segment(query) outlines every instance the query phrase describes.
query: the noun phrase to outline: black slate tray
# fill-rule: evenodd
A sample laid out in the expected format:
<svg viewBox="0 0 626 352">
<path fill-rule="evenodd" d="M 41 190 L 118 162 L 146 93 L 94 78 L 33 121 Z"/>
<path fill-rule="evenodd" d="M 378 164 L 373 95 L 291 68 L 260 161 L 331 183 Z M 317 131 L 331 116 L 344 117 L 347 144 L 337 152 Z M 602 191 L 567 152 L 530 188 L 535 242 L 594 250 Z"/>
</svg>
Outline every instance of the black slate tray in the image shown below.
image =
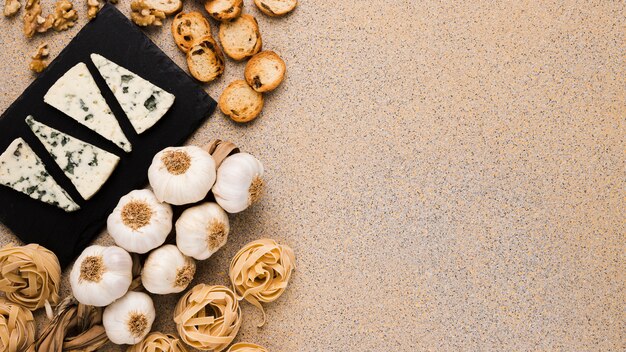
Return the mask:
<svg viewBox="0 0 626 352">
<path fill-rule="evenodd" d="M 53 177 L 72 197 L 82 208 L 72 214 L 0 185 L 0 220 L 26 243 L 37 243 L 55 252 L 64 268 L 104 229 L 106 219 L 121 197 L 134 189 L 143 188 L 147 182 L 147 170 L 154 155 L 167 146 L 180 145 L 192 134 L 215 109 L 216 102 L 194 81 L 161 51 L 148 37 L 113 6 L 106 4 L 94 21 L 86 25 L 49 66 L 0 117 L 0 154 L 16 137 L 22 137 L 34 150 L 42 160 Z M 83 201 L 79 194 L 24 122 L 25 116 L 33 114 L 37 120 L 109 151 L 121 157 L 118 167 L 100 191 L 90 201 Z M 43 102 L 43 97 L 51 85 L 70 68 L 81 61 L 87 64 L 106 100 L 133 146 L 132 153 L 126 153 L 109 141 Z M 166 115 L 149 130 L 140 135 L 136 134 L 113 95 L 89 58 L 90 53 L 98 53 L 145 78 L 176 96 L 175 103 Z"/>
</svg>

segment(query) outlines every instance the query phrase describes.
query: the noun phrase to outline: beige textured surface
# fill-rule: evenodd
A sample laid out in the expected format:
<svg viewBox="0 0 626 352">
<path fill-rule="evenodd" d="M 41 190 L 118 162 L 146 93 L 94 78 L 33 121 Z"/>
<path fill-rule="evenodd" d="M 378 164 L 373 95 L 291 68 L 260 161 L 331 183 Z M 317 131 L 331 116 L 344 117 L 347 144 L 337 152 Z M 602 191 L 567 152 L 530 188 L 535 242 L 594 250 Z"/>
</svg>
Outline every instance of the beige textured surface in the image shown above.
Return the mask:
<svg viewBox="0 0 626 352">
<path fill-rule="evenodd" d="M 298 269 L 286 294 L 277 302 L 267 305 L 268 323 L 262 330 L 254 327 L 262 316 L 248 304 L 243 303 L 244 324 L 237 340 L 259 343 L 272 351 L 581 350 L 616 351 L 626 349 L 625 286 L 625 159 L 626 5 L 620 1 L 513 2 L 348 0 L 334 2 L 303 0 L 293 15 L 276 20 L 260 14 L 248 0 L 244 11 L 258 16 L 265 48 L 274 50 L 286 60 L 288 71 L 284 85 L 266 97 L 265 111 L 256 122 L 243 126 L 233 124 L 218 112 L 189 142 L 201 144 L 215 137 L 233 140 L 265 161 L 270 189 L 259 206 L 231 218 L 233 231 L 229 243 L 216 255 L 200 265 L 196 282 L 227 284 L 228 261 L 249 240 L 270 236 L 295 248 Z M 26 41 L 20 31 L 20 20 L 0 20 L 2 34 L 0 107 L 6 108 L 32 80 L 25 59 L 42 40 L 49 41 L 54 56 L 79 29 Z M 171 315 L 177 296 L 155 298 L 160 314 L 154 329 L 173 333 Z M 181 66 L 185 58 L 175 47 L 168 30 L 151 29 L 146 32 Z M 215 99 L 230 81 L 243 77 L 243 65 L 228 61 L 226 76 L 206 89 Z M 0 229 L 1 244 L 15 239 L 5 228 Z M 200 8 L 200 2 L 186 1 L 185 9 Z M 106 234 L 97 242 L 112 243 Z M 127 12 L 128 0 L 117 6 Z M 85 19 L 85 9 L 81 6 L 81 26 Z M 111 346 L 105 351 L 121 351 L 120 347 Z"/>
</svg>

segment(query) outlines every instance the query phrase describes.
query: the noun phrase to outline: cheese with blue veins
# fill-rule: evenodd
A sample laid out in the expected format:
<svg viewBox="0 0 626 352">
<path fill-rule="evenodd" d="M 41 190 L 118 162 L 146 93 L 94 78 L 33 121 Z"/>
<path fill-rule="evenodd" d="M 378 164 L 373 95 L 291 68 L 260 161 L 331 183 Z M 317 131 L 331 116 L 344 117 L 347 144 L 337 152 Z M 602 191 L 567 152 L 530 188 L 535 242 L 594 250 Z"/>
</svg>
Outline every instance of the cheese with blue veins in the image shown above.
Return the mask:
<svg viewBox="0 0 626 352">
<path fill-rule="evenodd" d="M 131 144 L 124 134 L 119 124 L 101 93 L 86 65 L 81 62 L 76 65 L 66 72 L 49 90 L 44 97 L 44 101 L 72 118 L 80 123 L 113 142 L 125 151 L 129 153 L 132 149 Z"/>
<path fill-rule="evenodd" d="M 150 128 L 163 117 L 174 103 L 175 96 L 146 80 L 138 75 L 98 54 L 91 54 L 91 58 L 93 62 L 111 90 L 136 131 L 139 135 Z"/>
<path fill-rule="evenodd" d="M 26 142 L 21 138 L 16 138 L 0 156 L 0 184 L 4 185 L 29 196 L 34 199 L 56 206 L 68 212 L 76 211 L 80 208 L 62 187 L 61 188 L 47 171 L 43 163 Z"/>
<path fill-rule="evenodd" d="M 36 135 L 65 174 L 72 182 L 80 194 L 85 200 L 89 200 L 94 194 L 98 192 L 114 171 L 120 159 L 119 157 L 95 146 L 57 130 L 35 120 L 32 116 L 27 116 L 26 122 L 35 135 Z"/>
</svg>

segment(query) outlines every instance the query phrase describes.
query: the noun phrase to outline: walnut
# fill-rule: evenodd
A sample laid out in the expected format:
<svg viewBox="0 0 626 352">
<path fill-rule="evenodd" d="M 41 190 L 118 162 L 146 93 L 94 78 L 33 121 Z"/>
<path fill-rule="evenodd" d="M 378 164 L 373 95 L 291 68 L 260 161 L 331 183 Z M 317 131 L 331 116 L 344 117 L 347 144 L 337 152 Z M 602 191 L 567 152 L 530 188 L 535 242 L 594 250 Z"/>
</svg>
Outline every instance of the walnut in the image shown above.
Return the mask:
<svg viewBox="0 0 626 352">
<path fill-rule="evenodd" d="M 88 12 L 88 17 L 90 20 L 96 17 L 97 13 L 99 12 L 103 5 L 103 3 L 99 0 L 87 0 Z"/>
<path fill-rule="evenodd" d="M 6 0 L 5 5 L 4 12 L 4 16 L 9 17 L 10 17 L 14 15 L 18 12 L 21 6 L 21 3 L 17 0 Z"/>
<path fill-rule="evenodd" d="M 69 0 L 59 0 L 56 4 L 55 9 L 53 26 L 56 31 L 62 31 L 72 27 L 75 25 L 75 21 L 77 21 L 78 17 L 76 10 L 72 9 L 73 5 Z"/>
<path fill-rule="evenodd" d="M 29 0 L 26 5 L 26 12 L 24 15 L 24 26 L 23 30 L 25 35 L 30 38 L 36 33 L 44 33 L 53 26 L 54 19 L 54 15 L 49 15 L 45 18 L 41 16 L 42 9 L 40 5 L 39 0 Z"/>
<path fill-rule="evenodd" d="M 29 65 L 29 69 L 37 73 L 41 72 L 47 67 L 47 63 L 43 60 L 48 57 L 49 53 L 48 44 L 44 43 L 37 47 L 36 53 L 32 56 L 32 60 Z"/>
<path fill-rule="evenodd" d="M 142 26 L 148 26 L 150 25 L 161 26 L 162 24 L 161 20 L 165 18 L 165 15 L 163 11 L 156 10 L 151 8 L 144 0 L 135 0 L 131 2 L 131 18 L 137 25 Z"/>
</svg>

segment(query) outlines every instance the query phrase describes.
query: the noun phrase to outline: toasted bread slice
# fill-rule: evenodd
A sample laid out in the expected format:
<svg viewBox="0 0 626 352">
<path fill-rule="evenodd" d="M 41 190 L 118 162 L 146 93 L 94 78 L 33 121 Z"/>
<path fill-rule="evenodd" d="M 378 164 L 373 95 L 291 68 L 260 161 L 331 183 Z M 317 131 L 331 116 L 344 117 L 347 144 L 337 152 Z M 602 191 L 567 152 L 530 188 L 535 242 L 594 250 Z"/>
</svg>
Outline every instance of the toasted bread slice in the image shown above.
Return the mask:
<svg viewBox="0 0 626 352">
<path fill-rule="evenodd" d="M 243 80 L 236 80 L 229 84 L 220 97 L 219 102 L 219 106 L 222 112 L 227 115 L 233 120 L 241 123 L 250 121 L 254 119 L 258 116 L 262 109 L 264 102 L 262 94 L 255 91 Z"/>
<path fill-rule="evenodd" d="M 256 92 L 267 92 L 273 90 L 280 85 L 284 78 L 286 70 L 286 66 L 283 60 L 273 51 L 262 51 L 251 58 L 246 65 L 244 75 L 247 82 Z"/>
<path fill-rule="evenodd" d="M 225 68 L 224 55 L 215 41 L 211 36 L 206 36 L 199 39 L 190 49 L 187 54 L 187 61 L 190 72 L 196 79 L 202 82 L 209 82 L 214 80 L 223 74 Z"/>
<path fill-rule="evenodd" d="M 182 0 L 144 0 L 147 5 L 151 8 L 156 10 L 161 11 L 167 15 L 171 15 L 181 10 L 183 6 Z"/>
<path fill-rule="evenodd" d="M 207 0 L 205 3 L 205 8 L 209 15 L 215 19 L 219 21 L 231 20 L 239 16 L 241 13 L 243 5 L 243 0 Z"/>
<path fill-rule="evenodd" d="M 260 51 L 262 47 L 262 40 L 257 21 L 252 15 L 244 14 L 239 17 L 229 22 L 223 22 L 220 24 L 219 37 L 224 52 L 230 57 L 235 60 L 241 60 L 254 55 Z"/>
<path fill-rule="evenodd" d="M 172 23 L 172 34 L 177 45 L 181 51 L 188 52 L 192 45 L 201 38 L 207 36 L 211 36 L 211 32 L 209 23 L 201 13 L 195 12 L 183 13 L 185 12 L 177 14 Z"/>
<path fill-rule="evenodd" d="M 254 0 L 255 5 L 264 13 L 269 16 L 276 17 L 282 16 L 290 12 L 295 9 L 298 3 L 297 0 Z"/>
</svg>

